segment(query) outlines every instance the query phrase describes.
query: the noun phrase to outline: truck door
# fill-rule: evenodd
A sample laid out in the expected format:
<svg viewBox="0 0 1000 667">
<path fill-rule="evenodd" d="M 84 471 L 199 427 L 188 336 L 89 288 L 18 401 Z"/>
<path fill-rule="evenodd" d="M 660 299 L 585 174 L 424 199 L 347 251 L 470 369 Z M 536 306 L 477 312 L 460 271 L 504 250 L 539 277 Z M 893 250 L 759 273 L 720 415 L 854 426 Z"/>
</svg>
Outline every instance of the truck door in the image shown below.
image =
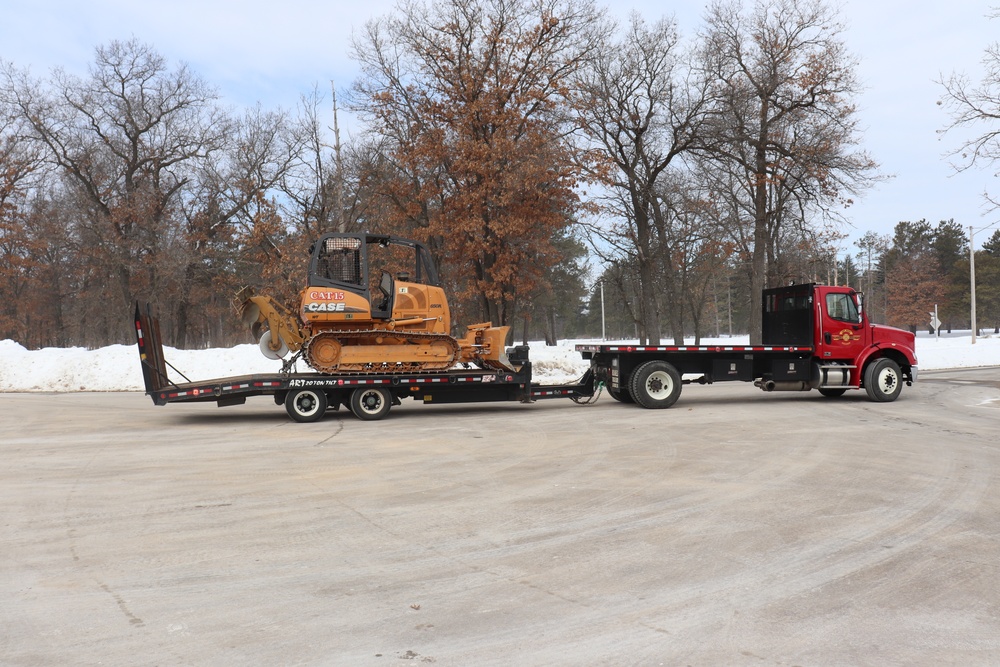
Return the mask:
<svg viewBox="0 0 1000 667">
<path fill-rule="evenodd" d="M 856 295 L 852 290 L 842 292 L 826 292 L 820 305 L 822 312 L 822 332 L 820 344 L 820 356 L 824 359 L 852 360 L 857 358 L 866 345 L 862 320 L 856 299 Z"/>
</svg>

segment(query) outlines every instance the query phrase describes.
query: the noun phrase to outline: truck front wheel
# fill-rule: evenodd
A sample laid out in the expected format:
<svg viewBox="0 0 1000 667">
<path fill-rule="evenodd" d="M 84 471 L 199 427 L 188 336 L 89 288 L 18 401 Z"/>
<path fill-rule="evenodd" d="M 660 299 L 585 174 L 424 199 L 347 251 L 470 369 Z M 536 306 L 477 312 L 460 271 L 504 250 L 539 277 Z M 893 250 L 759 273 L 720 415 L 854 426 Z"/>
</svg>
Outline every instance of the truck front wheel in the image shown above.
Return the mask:
<svg viewBox="0 0 1000 667">
<path fill-rule="evenodd" d="M 870 399 L 877 402 L 890 402 L 895 400 L 900 394 L 902 387 L 902 376 L 900 366 L 891 359 L 883 357 L 871 362 L 865 370 L 864 377 L 866 391 Z"/>
<path fill-rule="evenodd" d="M 631 377 L 630 392 L 632 397 L 636 403 L 645 408 L 667 408 L 674 404 L 680 395 L 682 384 L 679 372 L 669 363 L 662 361 L 650 361 L 636 368 Z"/>
</svg>

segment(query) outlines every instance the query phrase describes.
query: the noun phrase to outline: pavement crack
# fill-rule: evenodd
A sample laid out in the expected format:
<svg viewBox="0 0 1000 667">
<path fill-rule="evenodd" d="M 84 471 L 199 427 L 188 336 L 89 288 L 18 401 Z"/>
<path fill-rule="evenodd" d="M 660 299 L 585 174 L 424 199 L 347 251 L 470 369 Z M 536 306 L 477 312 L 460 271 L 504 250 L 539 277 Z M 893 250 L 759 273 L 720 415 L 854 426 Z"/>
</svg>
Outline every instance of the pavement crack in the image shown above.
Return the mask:
<svg viewBox="0 0 1000 667">
<path fill-rule="evenodd" d="M 316 447 L 321 447 L 325 445 L 330 441 L 336 438 L 343 432 L 344 426 L 344 422 L 338 419 L 337 424 L 334 432 L 314 445 Z"/>
<path fill-rule="evenodd" d="M 144 626 L 144 622 L 130 611 L 126 602 L 120 595 L 115 592 L 105 583 L 98 581 L 100 588 L 113 598 L 119 608 L 129 621 L 130 624 L 138 626 Z"/>
</svg>

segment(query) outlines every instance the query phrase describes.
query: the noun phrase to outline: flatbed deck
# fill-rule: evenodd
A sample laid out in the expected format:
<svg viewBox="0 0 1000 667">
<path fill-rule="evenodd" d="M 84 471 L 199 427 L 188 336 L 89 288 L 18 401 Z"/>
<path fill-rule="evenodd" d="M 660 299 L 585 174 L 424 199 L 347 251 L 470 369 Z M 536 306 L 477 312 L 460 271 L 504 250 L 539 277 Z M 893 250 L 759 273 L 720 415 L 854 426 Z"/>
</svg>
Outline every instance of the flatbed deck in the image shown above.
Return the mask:
<svg viewBox="0 0 1000 667">
<path fill-rule="evenodd" d="M 731 345 L 683 346 L 655 346 L 628 344 L 577 344 L 575 350 L 587 353 L 617 353 L 670 352 L 697 353 L 708 353 L 715 354 L 728 352 L 739 353 L 757 353 L 768 352 L 798 353 L 808 355 L 813 355 L 813 347 L 806 346 L 749 345 L 745 346 Z"/>
</svg>

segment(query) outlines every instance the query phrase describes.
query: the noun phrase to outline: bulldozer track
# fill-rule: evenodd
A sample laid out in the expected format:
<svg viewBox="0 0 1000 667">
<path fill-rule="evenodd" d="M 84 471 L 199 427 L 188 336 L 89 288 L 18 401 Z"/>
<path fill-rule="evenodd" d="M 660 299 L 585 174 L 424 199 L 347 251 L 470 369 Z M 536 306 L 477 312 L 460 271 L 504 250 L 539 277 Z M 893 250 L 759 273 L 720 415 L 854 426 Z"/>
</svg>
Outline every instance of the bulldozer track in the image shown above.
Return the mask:
<svg viewBox="0 0 1000 667">
<path fill-rule="evenodd" d="M 461 349 L 457 340 L 446 334 L 371 329 L 367 330 L 323 330 L 308 338 L 305 343 L 303 356 L 307 364 L 316 371 L 327 374 L 352 373 L 408 373 L 441 371 L 452 367 L 460 359 Z M 344 362 L 340 360 L 340 351 L 356 345 L 369 344 L 387 348 L 398 347 L 410 352 L 412 345 L 446 343 L 450 348 L 451 353 L 446 360 L 408 361 Z M 381 343 L 377 339 L 388 339 L 399 342 Z M 334 343 L 338 349 L 334 351 Z"/>
</svg>

